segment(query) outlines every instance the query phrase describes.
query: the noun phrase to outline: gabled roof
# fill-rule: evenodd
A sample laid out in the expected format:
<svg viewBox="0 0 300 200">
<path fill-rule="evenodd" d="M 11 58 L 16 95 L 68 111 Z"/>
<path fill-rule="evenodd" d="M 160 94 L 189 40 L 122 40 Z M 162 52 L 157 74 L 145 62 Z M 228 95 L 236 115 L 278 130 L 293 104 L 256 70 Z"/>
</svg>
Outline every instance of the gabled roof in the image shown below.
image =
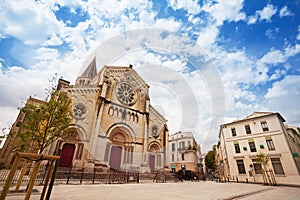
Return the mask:
<svg viewBox="0 0 300 200">
<path fill-rule="evenodd" d="M 253 112 L 253 113 L 249 115 L 243 119 L 239 120 L 235 120 L 232 122 L 224 124 L 222 125 L 227 125 L 234 124 L 250 120 L 261 118 L 269 116 L 275 115 L 281 120 L 283 121 L 281 122 L 285 122 L 285 120 L 280 114 L 276 112 L 277 113 L 271 112 Z M 221 128 L 222 130 L 222 126 L 221 124 Z"/>
<path fill-rule="evenodd" d="M 149 88 L 149 86 L 140 76 L 133 68 L 132 65 L 126 66 L 109 66 L 105 65 L 100 71 L 99 74 L 103 74 L 103 76 L 113 76 L 121 78 L 121 79 L 134 81 L 137 85 L 141 85 L 145 87 L 145 88 Z M 128 78 L 130 79 L 127 79 Z"/>
<path fill-rule="evenodd" d="M 253 113 L 244 118 L 245 119 L 249 119 L 257 117 L 259 117 L 269 115 L 274 113 L 270 112 L 253 112 Z"/>
</svg>

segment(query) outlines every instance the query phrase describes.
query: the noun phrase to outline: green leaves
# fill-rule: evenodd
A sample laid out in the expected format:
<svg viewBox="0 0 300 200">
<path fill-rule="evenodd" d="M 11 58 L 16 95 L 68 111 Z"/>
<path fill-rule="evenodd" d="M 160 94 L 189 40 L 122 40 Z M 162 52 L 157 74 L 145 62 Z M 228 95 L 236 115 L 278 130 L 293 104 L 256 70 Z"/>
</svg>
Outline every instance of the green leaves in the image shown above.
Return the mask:
<svg viewBox="0 0 300 200">
<path fill-rule="evenodd" d="M 71 100 L 68 96 L 66 92 L 56 90 L 56 87 L 52 87 L 46 91 L 50 93 L 47 95 L 48 101 L 42 101 L 34 99 L 29 99 L 25 106 L 21 110 L 25 115 L 24 121 L 20 124 L 21 130 L 18 135 L 22 140 L 27 147 L 26 149 L 30 148 L 31 150 L 38 151 L 38 153 L 42 153 L 44 149 L 59 138 L 64 136 L 65 131 L 72 119 L 71 110 Z"/>
<path fill-rule="evenodd" d="M 256 161 L 260 163 L 263 167 L 265 169 L 267 169 L 267 165 L 269 161 L 269 156 L 263 153 L 261 153 L 256 156 Z"/>
<path fill-rule="evenodd" d="M 213 149 L 209 151 L 205 157 L 205 164 L 208 169 L 210 169 L 214 170 L 215 168 L 215 153 L 216 149 L 215 151 L 216 146 L 214 145 Z"/>
</svg>

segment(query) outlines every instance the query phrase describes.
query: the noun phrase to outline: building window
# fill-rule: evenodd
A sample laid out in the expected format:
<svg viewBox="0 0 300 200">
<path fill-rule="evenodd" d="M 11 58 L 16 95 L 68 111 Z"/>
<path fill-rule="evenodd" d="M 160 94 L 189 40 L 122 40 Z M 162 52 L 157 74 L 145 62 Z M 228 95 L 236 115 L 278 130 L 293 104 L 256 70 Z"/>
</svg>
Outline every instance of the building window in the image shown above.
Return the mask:
<svg viewBox="0 0 300 200">
<path fill-rule="evenodd" d="M 252 152 L 256 152 L 257 151 L 255 145 L 254 141 L 249 141 L 249 145 L 251 153 Z"/>
<path fill-rule="evenodd" d="M 176 151 L 175 150 L 175 143 L 172 143 L 172 152 Z"/>
<path fill-rule="evenodd" d="M 185 160 L 185 156 L 183 152 L 181 155 L 182 159 L 183 162 Z"/>
<path fill-rule="evenodd" d="M 183 141 L 179 143 L 179 147 L 180 149 L 184 149 L 185 147 L 185 142 Z"/>
<path fill-rule="evenodd" d="M 284 175 L 284 171 L 281 163 L 280 158 L 271 158 L 271 161 L 274 171 L 275 174 L 279 174 Z"/>
<path fill-rule="evenodd" d="M 173 163 L 175 159 L 174 158 L 174 154 L 172 154 L 172 161 Z"/>
<path fill-rule="evenodd" d="M 239 174 L 246 174 L 245 168 L 243 160 L 236 160 Z"/>
<path fill-rule="evenodd" d="M 273 143 L 272 139 L 268 138 L 267 140 L 266 138 L 266 141 L 268 148 L 270 151 L 274 151 L 275 149 L 274 143 Z"/>
<path fill-rule="evenodd" d="M 262 121 L 264 122 L 261 122 L 261 124 L 263 131 L 269 131 L 269 129 L 266 121 Z"/>
<path fill-rule="evenodd" d="M 188 148 L 191 148 L 191 141 L 187 141 L 187 144 Z"/>
<path fill-rule="evenodd" d="M 251 134 L 251 132 L 250 125 L 245 125 L 245 129 L 247 134 Z"/>
<path fill-rule="evenodd" d="M 252 159 L 253 165 L 255 172 L 255 174 L 262 174 L 262 167 L 260 163 L 259 163 L 257 159 Z"/>
<path fill-rule="evenodd" d="M 238 143 L 234 143 L 235 151 L 236 153 L 240 153 L 240 151 L 241 153 L 240 148 Z"/>
<path fill-rule="evenodd" d="M 236 133 L 236 129 L 234 128 L 231 129 L 232 135 L 232 136 L 236 136 L 237 134 Z"/>
</svg>

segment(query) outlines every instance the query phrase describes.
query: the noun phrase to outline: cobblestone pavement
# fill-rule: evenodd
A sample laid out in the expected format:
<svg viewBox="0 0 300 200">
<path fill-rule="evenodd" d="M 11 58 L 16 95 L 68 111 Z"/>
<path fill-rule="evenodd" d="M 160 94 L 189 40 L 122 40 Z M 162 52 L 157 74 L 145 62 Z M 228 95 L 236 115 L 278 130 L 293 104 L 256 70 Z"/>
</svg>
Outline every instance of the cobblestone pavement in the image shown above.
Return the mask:
<svg viewBox="0 0 300 200">
<path fill-rule="evenodd" d="M 150 183 L 128 184 L 110 184 L 88 185 L 58 185 L 54 186 L 51 198 L 53 200 L 63 199 L 65 200 L 70 199 L 79 200 L 83 199 L 88 200 L 155 200 L 181 200 L 185 199 L 192 200 L 231 200 L 235 199 L 252 200 L 278 200 L 293 200 L 300 199 L 300 188 L 296 187 L 276 186 L 278 187 L 267 186 L 255 184 L 237 183 L 218 183 L 210 181 L 204 182 L 189 182 L 167 183 Z M 9 193 L 6 199 L 24 199 L 25 194 L 15 194 Z M 41 187 L 35 187 L 39 192 L 33 193 L 30 199 L 36 200 L 40 198 Z"/>
</svg>

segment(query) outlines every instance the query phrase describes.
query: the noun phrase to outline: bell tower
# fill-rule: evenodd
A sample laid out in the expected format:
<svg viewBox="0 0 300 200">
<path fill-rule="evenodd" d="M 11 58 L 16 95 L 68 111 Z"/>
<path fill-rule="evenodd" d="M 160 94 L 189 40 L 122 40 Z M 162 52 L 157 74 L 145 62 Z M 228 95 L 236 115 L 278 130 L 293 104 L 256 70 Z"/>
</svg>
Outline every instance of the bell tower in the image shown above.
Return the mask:
<svg viewBox="0 0 300 200">
<path fill-rule="evenodd" d="M 76 80 L 76 85 L 88 85 L 90 84 L 92 79 L 97 75 L 96 61 L 96 57 L 94 57 L 94 58 L 85 70 Z"/>
</svg>

